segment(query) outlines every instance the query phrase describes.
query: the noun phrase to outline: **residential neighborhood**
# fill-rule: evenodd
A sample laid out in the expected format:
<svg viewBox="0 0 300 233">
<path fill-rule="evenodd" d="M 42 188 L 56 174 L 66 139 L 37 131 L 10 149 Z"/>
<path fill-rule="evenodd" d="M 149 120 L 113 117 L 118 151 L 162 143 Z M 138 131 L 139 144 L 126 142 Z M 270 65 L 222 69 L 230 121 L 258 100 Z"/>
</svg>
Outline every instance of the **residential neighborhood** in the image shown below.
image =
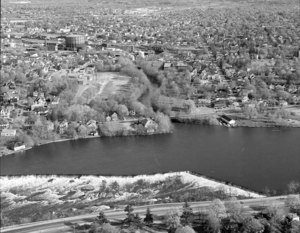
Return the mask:
<svg viewBox="0 0 300 233">
<path fill-rule="evenodd" d="M 0 232 L 157 233 L 300 233 L 300 182 L 299 178 L 300 96 L 300 0 L 99 0 L 1 0 L 0 107 Z"/>
</svg>

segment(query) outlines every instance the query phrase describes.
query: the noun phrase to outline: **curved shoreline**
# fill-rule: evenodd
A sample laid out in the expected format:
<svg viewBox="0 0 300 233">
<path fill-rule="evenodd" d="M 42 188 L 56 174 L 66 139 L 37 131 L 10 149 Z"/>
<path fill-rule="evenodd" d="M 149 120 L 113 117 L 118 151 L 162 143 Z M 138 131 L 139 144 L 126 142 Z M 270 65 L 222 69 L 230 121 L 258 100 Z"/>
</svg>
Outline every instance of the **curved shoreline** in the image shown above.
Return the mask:
<svg viewBox="0 0 300 233">
<path fill-rule="evenodd" d="M 39 145 L 35 145 L 31 147 L 28 147 L 22 150 L 18 151 L 6 150 L 7 153 L 3 153 L 3 151 L 0 155 L 0 159 L 3 156 L 11 155 L 21 153 L 34 148 L 45 145 L 53 143 L 69 141 L 81 139 L 88 139 L 95 138 L 99 138 L 102 136 L 86 136 L 88 137 L 80 138 L 61 139 L 53 141 L 49 141 L 42 143 L 37 144 Z"/>
<path fill-rule="evenodd" d="M 32 149 L 36 147 L 42 146 L 48 144 L 60 142 L 70 141 L 74 141 L 82 139 L 89 139 L 107 137 L 124 137 L 143 136 L 147 136 L 164 134 L 168 134 L 173 133 L 173 128 L 168 132 L 157 132 L 153 133 L 137 134 L 122 135 L 106 136 L 99 136 L 101 135 L 95 136 L 89 136 L 73 138 L 64 138 L 52 141 L 47 141 L 41 142 L 36 145 L 29 147 L 26 148 L 19 151 L 15 151 L 7 149 L 7 148 L 1 150 L 0 157 L 14 154 L 21 153 L 28 150 Z"/>
<path fill-rule="evenodd" d="M 0 152 L 0 158 L 3 156 L 11 155 L 21 153 L 34 148 L 48 144 L 54 143 L 61 142 L 83 139 L 90 139 L 94 138 L 109 137 L 107 136 L 87 136 L 85 137 L 73 138 L 69 138 L 61 139 L 53 141 L 47 141 L 31 147 L 28 147 L 22 150 L 18 151 L 13 151 L 6 148 Z M 300 128 L 300 123 L 296 125 L 289 124 L 289 125 L 281 123 L 282 124 L 276 123 L 269 124 L 267 123 L 256 123 L 250 120 L 249 120 L 245 122 L 247 123 L 241 124 L 237 124 L 236 128 L 290 128 Z M 177 118 L 179 119 L 173 119 L 174 122 L 181 124 L 189 124 L 204 125 L 208 125 L 213 127 L 218 126 L 222 126 L 220 125 L 215 125 L 207 124 L 206 119 L 183 119 Z M 137 136 L 148 136 L 152 135 L 161 134 L 162 133 L 154 133 L 156 134 L 135 135 L 122 136 L 120 137 Z M 114 137 L 118 137 L 116 136 L 111 136 Z M 205 120 L 205 122 L 202 121 Z M 173 132 L 168 132 L 171 133 Z"/>
<path fill-rule="evenodd" d="M 261 169 L 256 171 L 257 158 L 261 158 L 264 163 L 268 161 L 272 151 L 281 152 L 281 147 L 297 152 L 298 145 L 296 140 L 300 133 L 299 129 L 272 129 L 257 129 L 198 126 L 186 124 L 175 124 L 173 135 L 166 135 L 147 137 L 115 138 L 99 138 L 92 140 L 84 140 L 70 141 L 70 139 L 57 140 L 58 144 L 47 145 L 9 157 L 2 157 L 1 176 L 28 175 L 74 175 L 133 176 L 141 174 L 151 174 L 159 172 L 172 172 L 189 171 L 193 174 L 208 177 L 214 180 L 221 181 L 226 184 L 236 184 L 240 187 L 264 193 L 264 188 L 269 187 L 272 191 L 280 193 L 287 189 L 287 184 L 298 177 L 297 166 L 299 158 L 288 152 L 293 162 L 289 162 L 288 174 L 284 176 L 275 174 L 264 177 L 264 164 L 260 166 Z M 279 142 L 265 146 L 263 139 L 269 136 Z M 263 150 L 258 148 L 252 159 L 252 146 L 258 142 L 262 145 Z M 285 153 L 278 153 L 278 159 L 281 161 L 285 160 Z M 214 147 L 214 142 L 221 142 L 220 147 L 225 150 L 220 150 Z M 77 161 L 66 170 L 65 164 L 71 161 Z M 244 140 L 246 137 L 252 139 L 246 145 Z M 283 167 L 281 163 L 274 163 L 275 167 Z M 264 156 L 259 155 L 265 151 L 269 152 Z M 137 169 L 135 163 L 143 167 Z M 261 176 L 263 176 L 262 180 L 255 180 Z M 152 144 L 157 146 L 152 151 Z M 273 179 L 278 176 L 278 181 Z M 218 161 L 211 158 L 218 158 Z M 284 140 L 280 138 L 284 135 Z M 280 142 L 285 142 L 280 146 Z M 224 160 L 224 164 L 219 162 Z M 288 146 L 290 141 L 292 145 Z M 245 161 L 251 162 L 246 164 Z"/>
</svg>

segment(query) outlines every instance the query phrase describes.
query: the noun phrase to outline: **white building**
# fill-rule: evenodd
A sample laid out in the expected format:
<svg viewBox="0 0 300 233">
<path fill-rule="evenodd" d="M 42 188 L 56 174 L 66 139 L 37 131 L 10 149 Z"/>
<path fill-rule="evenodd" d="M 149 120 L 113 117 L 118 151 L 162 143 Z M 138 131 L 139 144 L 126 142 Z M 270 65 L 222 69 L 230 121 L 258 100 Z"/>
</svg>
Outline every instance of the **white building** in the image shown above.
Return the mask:
<svg viewBox="0 0 300 233">
<path fill-rule="evenodd" d="M 14 151 L 18 151 L 23 150 L 26 148 L 24 144 L 23 145 L 17 146 L 14 147 Z"/>
<path fill-rule="evenodd" d="M 14 129 L 3 129 L 1 133 L 1 136 L 4 137 L 12 137 L 16 136 L 16 130 Z"/>
</svg>

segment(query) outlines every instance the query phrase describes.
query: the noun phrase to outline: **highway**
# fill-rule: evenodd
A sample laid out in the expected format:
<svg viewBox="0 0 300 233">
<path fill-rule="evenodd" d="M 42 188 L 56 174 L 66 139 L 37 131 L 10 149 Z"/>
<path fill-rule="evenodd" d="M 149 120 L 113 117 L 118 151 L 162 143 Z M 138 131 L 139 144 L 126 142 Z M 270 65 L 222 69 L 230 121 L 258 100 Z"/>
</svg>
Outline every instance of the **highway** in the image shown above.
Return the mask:
<svg viewBox="0 0 300 233">
<path fill-rule="evenodd" d="M 94 214 L 90 214 L 58 219 L 31 223 L 11 226 L 3 228 L 1 228 L 0 232 L 4 232 L 15 233 L 19 232 L 22 233 L 43 233 L 70 232 L 74 232 L 73 228 L 74 224 L 88 223 L 92 222 L 94 218 L 99 214 L 94 212 Z M 253 199 L 247 199 L 239 200 L 245 210 L 255 206 L 261 206 L 261 207 L 270 205 L 283 206 L 287 197 L 288 196 L 276 196 L 274 197 L 269 197 Z M 162 204 L 157 204 L 142 206 L 134 206 L 134 213 L 139 213 L 140 216 L 145 214 L 147 207 L 149 207 L 154 215 L 162 215 L 166 214 L 169 210 L 178 208 L 182 208 L 183 203 L 164 203 Z M 123 209 L 117 209 L 113 210 L 105 210 L 104 212 L 109 220 L 120 220 L 125 218 L 125 213 Z M 205 212 L 212 203 L 210 200 L 205 202 L 189 202 L 190 206 L 192 207 L 195 212 Z M 224 203 L 226 206 L 226 201 Z"/>
</svg>

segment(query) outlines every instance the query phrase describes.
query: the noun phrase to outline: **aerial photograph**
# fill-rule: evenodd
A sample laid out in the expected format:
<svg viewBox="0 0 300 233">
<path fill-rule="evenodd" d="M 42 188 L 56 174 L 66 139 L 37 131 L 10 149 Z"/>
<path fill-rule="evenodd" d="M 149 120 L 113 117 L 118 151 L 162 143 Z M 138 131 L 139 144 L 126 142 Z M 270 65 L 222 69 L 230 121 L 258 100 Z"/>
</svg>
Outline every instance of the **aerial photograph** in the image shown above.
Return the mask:
<svg viewBox="0 0 300 233">
<path fill-rule="evenodd" d="M 300 233 L 300 0 L 1 0 L 0 120 L 0 233 Z"/>
</svg>

